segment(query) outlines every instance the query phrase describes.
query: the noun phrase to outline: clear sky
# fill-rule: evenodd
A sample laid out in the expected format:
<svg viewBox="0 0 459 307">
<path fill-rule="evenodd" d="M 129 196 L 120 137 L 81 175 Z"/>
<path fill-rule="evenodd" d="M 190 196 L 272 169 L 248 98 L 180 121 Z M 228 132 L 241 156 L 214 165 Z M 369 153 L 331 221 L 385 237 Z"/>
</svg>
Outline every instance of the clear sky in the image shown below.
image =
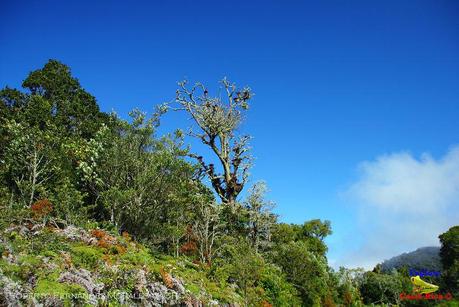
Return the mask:
<svg viewBox="0 0 459 307">
<path fill-rule="evenodd" d="M 253 135 L 253 153 L 256 159 L 251 182 L 264 179 L 270 188 L 269 198 L 277 203 L 277 211 L 282 221 L 299 223 L 314 218 L 331 219 L 334 234 L 328 240 L 329 260 L 332 265 L 371 266 L 387 257 L 422 246 L 437 244 L 436 237 L 459 219 L 459 140 L 459 1 L 449 1 L 172 1 L 4 1 L 0 5 L 0 85 L 17 87 L 29 72 L 42 66 L 52 57 L 69 65 L 84 87 L 95 96 L 104 111 L 115 110 L 124 117 L 134 106 L 150 112 L 155 104 L 174 98 L 177 81 L 186 78 L 192 81 L 200 80 L 217 90 L 218 80 L 225 76 L 241 85 L 249 85 L 256 94 L 242 131 Z M 169 115 L 164 118 L 161 132 L 190 125 L 185 118 Z"/>
</svg>

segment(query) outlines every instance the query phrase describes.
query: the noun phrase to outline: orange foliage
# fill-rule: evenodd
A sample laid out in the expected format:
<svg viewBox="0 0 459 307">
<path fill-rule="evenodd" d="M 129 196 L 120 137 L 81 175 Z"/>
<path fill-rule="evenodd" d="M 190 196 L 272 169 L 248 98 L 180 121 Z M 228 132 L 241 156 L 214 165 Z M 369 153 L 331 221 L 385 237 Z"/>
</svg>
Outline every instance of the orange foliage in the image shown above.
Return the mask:
<svg viewBox="0 0 459 307">
<path fill-rule="evenodd" d="M 123 231 L 122 233 L 122 237 L 128 241 L 128 242 L 131 241 L 131 238 L 128 232 L 127 231 Z"/>
<path fill-rule="evenodd" d="M 97 244 L 97 246 L 108 249 L 114 245 L 116 241 L 116 239 L 103 230 L 97 229 L 95 229 L 91 231 L 91 235 L 94 237 L 98 239 Z"/>
<path fill-rule="evenodd" d="M 173 284 L 171 275 L 167 272 L 165 271 L 163 267 L 160 268 L 160 273 L 164 284 L 169 288 L 173 288 L 174 285 Z"/>
<path fill-rule="evenodd" d="M 324 299 L 323 306 L 328 307 L 334 307 L 336 306 L 332 298 L 333 297 L 328 296 Z"/>
<path fill-rule="evenodd" d="M 111 246 L 110 242 L 109 242 L 104 238 L 100 239 L 97 243 L 97 246 L 104 248 L 110 248 Z"/>
<path fill-rule="evenodd" d="M 35 218 L 41 218 L 47 215 L 53 211 L 53 207 L 51 203 L 48 199 L 42 199 L 37 201 L 30 207 Z"/>
<path fill-rule="evenodd" d="M 95 237 L 100 240 L 101 239 L 108 235 L 107 234 L 105 231 L 99 229 L 95 229 L 91 231 L 91 235 L 94 237 Z"/>
<path fill-rule="evenodd" d="M 270 303 L 266 301 L 264 301 L 261 303 L 261 307 L 272 307 L 274 306 Z"/>
<path fill-rule="evenodd" d="M 119 245 L 115 245 L 115 249 L 117 254 L 122 254 L 126 253 L 127 250 L 126 249 L 124 246 L 117 244 Z"/>
<path fill-rule="evenodd" d="M 209 258 L 209 254 L 206 250 L 206 252 L 204 252 L 204 256 L 206 260 L 206 265 L 207 267 L 211 267 L 212 263 L 210 256 Z"/>
<path fill-rule="evenodd" d="M 72 267 L 73 265 L 71 258 L 71 257 L 68 253 L 64 252 L 61 252 L 62 257 L 64 261 L 64 267 L 68 269 Z"/>
<path fill-rule="evenodd" d="M 197 250 L 197 246 L 195 242 L 194 241 L 190 241 L 184 244 L 180 247 L 180 253 L 183 253 L 188 255 L 193 253 Z"/>
<path fill-rule="evenodd" d="M 102 258 L 105 262 L 107 265 L 111 265 L 112 264 L 112 260 L 110 256 L 108 255 L 103 255 Z"/>
<path fill-rule="evenodd" d="M 346 306 L 350 306 L 352 303 L 352 296 L 350 292 L 348 291 L 347 290 L 344 294 L 344 301 Z"/>
</svg>

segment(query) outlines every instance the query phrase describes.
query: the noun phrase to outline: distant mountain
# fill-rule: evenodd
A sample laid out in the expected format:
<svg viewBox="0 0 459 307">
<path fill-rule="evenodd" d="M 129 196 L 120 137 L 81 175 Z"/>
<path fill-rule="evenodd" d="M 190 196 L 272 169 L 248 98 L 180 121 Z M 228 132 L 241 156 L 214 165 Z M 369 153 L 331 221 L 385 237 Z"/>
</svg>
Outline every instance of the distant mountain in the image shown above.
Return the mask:
<svg viewBox="0 0 459 307">
<path fill-rule="evenodd" d="M 442 267 L 439 254 L 440 250 L 440 247 L 423 247 L 411 252 L 402 254 L 385 261 L 381 264 L 381 268 L 383 272 L 390 272 L 393 268 L 397 269 L 406 266 L 408 269 L 438 271 L 441 271 Z"/>
</svg>

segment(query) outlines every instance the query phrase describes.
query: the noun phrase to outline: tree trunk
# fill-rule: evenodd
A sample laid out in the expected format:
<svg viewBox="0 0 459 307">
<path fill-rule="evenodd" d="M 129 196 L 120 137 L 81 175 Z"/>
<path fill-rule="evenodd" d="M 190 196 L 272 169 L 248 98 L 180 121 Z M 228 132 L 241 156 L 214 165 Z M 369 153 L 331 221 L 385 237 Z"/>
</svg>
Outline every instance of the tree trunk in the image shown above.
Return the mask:
<svg viewBox="0 0 459 307">
<path fill-rule="evenodd" d="M 34 152 L 32 164 L 32 176 L 31 191 L 29 203 L 29 205 L 30 207 L 33 203 L 35 191 L 36 186 L 35 188 L 37 177 L 37 167 L 38 169 L 37 160 L 37 153 L 35 149 Z"/>
</svg>

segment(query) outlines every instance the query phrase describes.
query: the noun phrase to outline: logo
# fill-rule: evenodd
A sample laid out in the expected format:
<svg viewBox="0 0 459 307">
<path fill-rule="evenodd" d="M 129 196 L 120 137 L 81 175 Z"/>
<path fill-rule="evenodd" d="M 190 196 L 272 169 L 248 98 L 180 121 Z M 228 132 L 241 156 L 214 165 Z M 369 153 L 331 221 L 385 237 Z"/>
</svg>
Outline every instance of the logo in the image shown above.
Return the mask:
<svg viewBox="0 0 459 307">
<path fill-rule="evenodd" d="M 443 294 L 430 293 L 424 294 L 419 294 L 421 293 L 415 294 L 411 294 L 401 293 L 399 297 L 401 301 L 402 300 L 437 300 L 435 301 L 445 300 L 449 301 L 453 298 L 451 293 L 447 292 L 449 293 Z"/>
<path fill-rule="evenodd" d="M 425 294 L 432 293 L 437 291 L 439 287 L 436 285 L 431 284 L 426 282 L 421 279 L 419 275 L 417 276 L 411 277 L 411 281 L 414 287 L 414 292 L 416 293 Z"/>
<path fill-rule="evenodd" d="M 438 294 L 434 293 L 440 288 L 438 286 L 427 282 L 421 279 L 419 275 L 415 276 L 412 276 L 410 279 L 414 287 L 413 292 L 415 293 L 411 294 L 401 293 L 399 298 L 402 300 L 451 300 L 452 298 L 451 293 L 442 294 Z M 411 276 L 411 269 L 410 274 Z"/>
<path fill-rule="evenodd" d="M 409 268 L 409 276 L 418 276 L 422 277 L 420 278 L 429 276 L 432 277 L 440 277 L 441 273 L 438 271 L 420 270 L 419 271 L 414 269 Z"/>
</svg>

